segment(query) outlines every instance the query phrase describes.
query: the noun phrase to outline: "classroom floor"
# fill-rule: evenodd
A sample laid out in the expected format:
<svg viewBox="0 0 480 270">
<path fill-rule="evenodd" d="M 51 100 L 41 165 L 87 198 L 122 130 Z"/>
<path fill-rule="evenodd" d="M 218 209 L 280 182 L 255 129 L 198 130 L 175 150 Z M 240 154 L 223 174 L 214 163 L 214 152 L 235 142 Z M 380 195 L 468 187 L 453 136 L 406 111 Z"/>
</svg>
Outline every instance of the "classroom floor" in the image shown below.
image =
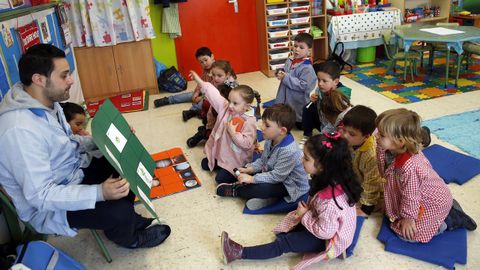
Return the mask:
<svg viewBox="0 0 480 270">
<path fill-rule="evenodd" d="M 156 248 L 135 250 L 122 249 L 109 241 L 102 235 L 113 259 L 111 264 L 106 263 L 89 230 L 82 230 L 75 238 L 57 237 L 50 237 L 49 242 L 62 249 L 90 269 L 290 269 L 302 259 L 300 255 L 290 254 L 266 261 L 237 261 L 227 266 L 222 263 L 220 249 L 220 235 L 223 230 L 229 232 L 231 238 L 245 245 L 254 245 L 269 242 L 274 239 L 272 230 L 284 215 L 263 215 L 255 216 L 242 214 L 244 203 L 241 199 L 220 198 L 215 195 L 214 174 L 201 170 L 200 161 L 204 157 L 202 146 L 190 149 L 186 146 L 186 139 L 194 134 L 201 120 L 193 119 L 184 124 L 181 119 L 181 111 L 189 108 L 189 104 L 170 105 L 156 109 L 153 108 L 153 100 L 166 94 L 150 96 L 150 110 L 142 112 L 123 114 L 128 122 L 135 128 L 137 136 L 150 153 L 156 153 L 174 147 L 181 147 L 202 182 L 202 187 L 158 199 L 153 201 L 159 216 L 171 226 L 172 234 L 166 242 Z M 346 260 L 335 259 L 327 263 L 317 264 L 309 269 L 408 269 L 438 269 L 442 267 L 384 251 L 384 245 L 376 239 L 382 219 L 378 214 L 365 221 L 354 255 Z M 480 91 L 433 99 L 406 105 L 399 104 L 349 79 L 341 78 L 342 83 L 352 88 L 352 103 L 371 106 L 378 114 L 387 109 L 403 107 L 416 111 L 425 119 L 429 119 L 476 109 L 480 108 Z M 453 194 L 467 213 L 480 223 L 480 175 L 462 186 L 454 184 L 449 185 Z M 278 82 L 276 78 L 267 78 L 259 72 L 238 75 L 239 83 L 250 85 L 261 93 L 263 102 L 275 98 Z M 468 232 L 468 262 L 466 266 L 457 265 L 457 269 L 480 269 L 480 228 L 473 232 Z M 439 140 L 433 136 L 432 143 L 437 143 L 458 150 L 455 146 Z M 137 212 L 147 215 L 145 208 L 140 205 L 136 205 Z M 297 140 L 302 136 L 299 130 L 293 132 Z M 188 89 L 193 89 L 194 85 L 190 81 Z"/>
</svg>

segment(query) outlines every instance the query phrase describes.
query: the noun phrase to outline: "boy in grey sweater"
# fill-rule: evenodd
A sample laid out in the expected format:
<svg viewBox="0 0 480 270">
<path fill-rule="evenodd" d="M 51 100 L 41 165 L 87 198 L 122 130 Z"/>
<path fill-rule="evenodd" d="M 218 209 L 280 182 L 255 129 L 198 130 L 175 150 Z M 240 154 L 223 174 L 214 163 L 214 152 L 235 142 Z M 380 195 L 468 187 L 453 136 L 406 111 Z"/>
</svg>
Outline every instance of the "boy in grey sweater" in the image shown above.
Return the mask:
<svg viewBox="0 0 480 270">
<path fill-rule="evenodd" d="M 282 198 L 289 203 L 294 202 L 309 190 L 308 177 L 302 165 L 302 153 L 295 142 L 290 130 L 294 127 L 296 118 L 295 112 L 289 105 L 283 104 L 277 104 L 266 109 L 262 116 L 262 132 L 265 139 L 266 139 L 262 156 L 254 162 L 246 165 L 245 168 L 239 168 L 238 182 L 220 184 L 217 188 L 217 195 L 227 197 L 241 197 L 247 199 L 247 207 L 251 210 L 255 210 L 268 205 Z"/>
</svg>

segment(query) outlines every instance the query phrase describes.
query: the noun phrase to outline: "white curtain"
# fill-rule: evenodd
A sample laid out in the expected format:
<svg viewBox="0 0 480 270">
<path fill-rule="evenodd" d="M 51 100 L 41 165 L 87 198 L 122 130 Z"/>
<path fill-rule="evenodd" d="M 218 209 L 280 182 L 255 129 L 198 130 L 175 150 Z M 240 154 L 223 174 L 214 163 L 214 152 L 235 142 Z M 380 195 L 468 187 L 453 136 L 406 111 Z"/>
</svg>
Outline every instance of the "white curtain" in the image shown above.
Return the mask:
<svg viewBox="0 0 480 270">
<path fill-rule="evenodd" d="M 148 0 L 65 0 L 65 8 L 69 21 L 72 32 L 73 47 L 95 46 L 98 47 L 114 45 L 118 43 L 154 38 L 155 34 L 150 17 L 150 9 Z"/>
</svg>

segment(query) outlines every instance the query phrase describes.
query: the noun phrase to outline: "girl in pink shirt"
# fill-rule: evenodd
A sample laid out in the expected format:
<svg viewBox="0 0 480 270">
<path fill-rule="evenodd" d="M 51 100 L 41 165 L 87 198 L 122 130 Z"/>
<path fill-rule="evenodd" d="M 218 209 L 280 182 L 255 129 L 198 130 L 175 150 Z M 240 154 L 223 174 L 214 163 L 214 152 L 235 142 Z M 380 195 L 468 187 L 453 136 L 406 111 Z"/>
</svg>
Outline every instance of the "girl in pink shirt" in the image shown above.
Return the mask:
<svg viewBox="0 0 480 270">
<path fill-rule="evenodd" d="M 201 86 L 201 90 L 209 101 L 212 107 L 217 113 L 216 121 L 211 133 L 205 146 L 204 151 L 207 157 L 202 160 L 202 168 L 211 171 L 217 169 L 218 173 L 215 179 L 218 183 L 231 182 L 236 182 L 233 170 L 246 164 L 251 161 L 252 155 L 255 147 L 256 135 L 256 119 L 255 115 L 259 113 L 260 95 L 248 86 L 244 85 L 240 85 L 231 89 L 227 101 L 211 83 L 206 83 L 192 70 L 189 75 Z M 253 110 L 251 105 L 255 98 L 257 101 L 257 110 Z"/>
<path fill-rule="evenodd" d="M 463 212 L 457 202 L 452 199 L 452 195 L 447 185 L 433 169 L 431 165 L 422 152 L 422 129 L 420 125 L 421 120 L 418 114 L 406 109 L 392 109 L 384 112 L 377 117 L 376 122 L 378 131 L 375 136 L 377 140 L 377 157 L 380 174 L 387 180 L 384 190 L 385 204 L 385 212 L 391 223 L 390 227 L 403 241 L 428 243 L 436 234 L 441 233 L 447 229 L 451 230 L 462 227 L 472 230 L 476 228 L 475 222 Z"/>
<path fill-rule="evenodd" d="M 335 258 L 345 252 L 352 242 L 354 236 L 356 224 L 356 212 L 355 203 L 359 200 L 362 189 L 353 170 L 351 156 L 347 141 L 341 137 L 339 131 L 312 136 L 306 143 L 304 149 L 303 165 L 306 172 L 312 175 L 311 188 L 309 192 L 310 197 L 307 203 L 300 202 L 296 210 L 289 213 L 284 219 L 274 230 L 277 239 L 272 243 L 250 247 L 243 247 L 229 238 L 226 232 L 222 232 L 222 250 L 225 263 L 229 263 L 238 259 L 267 259 L 276 257 L 288 252 L 305 253 L 301 262 L 295 265 L 294 269 L 302 269 L 320 261 Z"/>
</svg>

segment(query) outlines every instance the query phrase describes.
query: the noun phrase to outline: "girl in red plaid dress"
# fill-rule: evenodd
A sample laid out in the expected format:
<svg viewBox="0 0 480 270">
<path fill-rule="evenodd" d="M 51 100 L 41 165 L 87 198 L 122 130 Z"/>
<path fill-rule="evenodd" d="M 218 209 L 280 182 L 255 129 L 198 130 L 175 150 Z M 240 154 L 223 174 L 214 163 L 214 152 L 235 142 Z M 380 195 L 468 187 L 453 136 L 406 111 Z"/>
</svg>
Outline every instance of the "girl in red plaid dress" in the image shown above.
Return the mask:
<svg viewBox="0 0 480 270">
<path fill-rule="evenodd" d="M 305 253 L 302 261 L 296 265 L 293 269 L 301 269 L 320 261 L 335 258 L 342 254 L 352 242 L 356 225 L 356 214 L 355 203 L 359 200 L 362 189 L 352 168 L 352 161 L 347 142 L 337 131 L 311 137 L 306 143 L 304 149 L 303 165 L 306 172 L 312 175 L 311 188 L 309 192 L 310 197 L 307 203 L 300 202 L 296 210 L 289 213 L 284 219 L 274 230 L 276 234 L 276 240 L 270 243 L 251 247 L 243 247 L 229 238 L 226 232 L 222 232 L 222 250 L 225 263 L 229 263 L 238 259 L 267 259 L 276 257 L 288 252 Z"/>
<path fill-rule="evenodd" d="M 387 180 L 384 193 L 386 214 L 391 223 L 390 227 L 401 239 L 411 242 L 428 242 L 437 234 L 441 233 L 447 229 L 451 230 L 462 227 L 472 230 L 476 227 L 475 222 L 463 212 L 459 205 L 452 199 L 452 195 L 447 185 L 433 169 L 431 165 L 421 151 L 422 145 L 422 129 L 420 125 L 421 120 L 418 114 L 406 109 L 393 109 L 384 112 L 377 117 L 376 122 L 378 130 L 376 135 L 377 141 L 377 156 L 380 174 Z"/>
</svg>

